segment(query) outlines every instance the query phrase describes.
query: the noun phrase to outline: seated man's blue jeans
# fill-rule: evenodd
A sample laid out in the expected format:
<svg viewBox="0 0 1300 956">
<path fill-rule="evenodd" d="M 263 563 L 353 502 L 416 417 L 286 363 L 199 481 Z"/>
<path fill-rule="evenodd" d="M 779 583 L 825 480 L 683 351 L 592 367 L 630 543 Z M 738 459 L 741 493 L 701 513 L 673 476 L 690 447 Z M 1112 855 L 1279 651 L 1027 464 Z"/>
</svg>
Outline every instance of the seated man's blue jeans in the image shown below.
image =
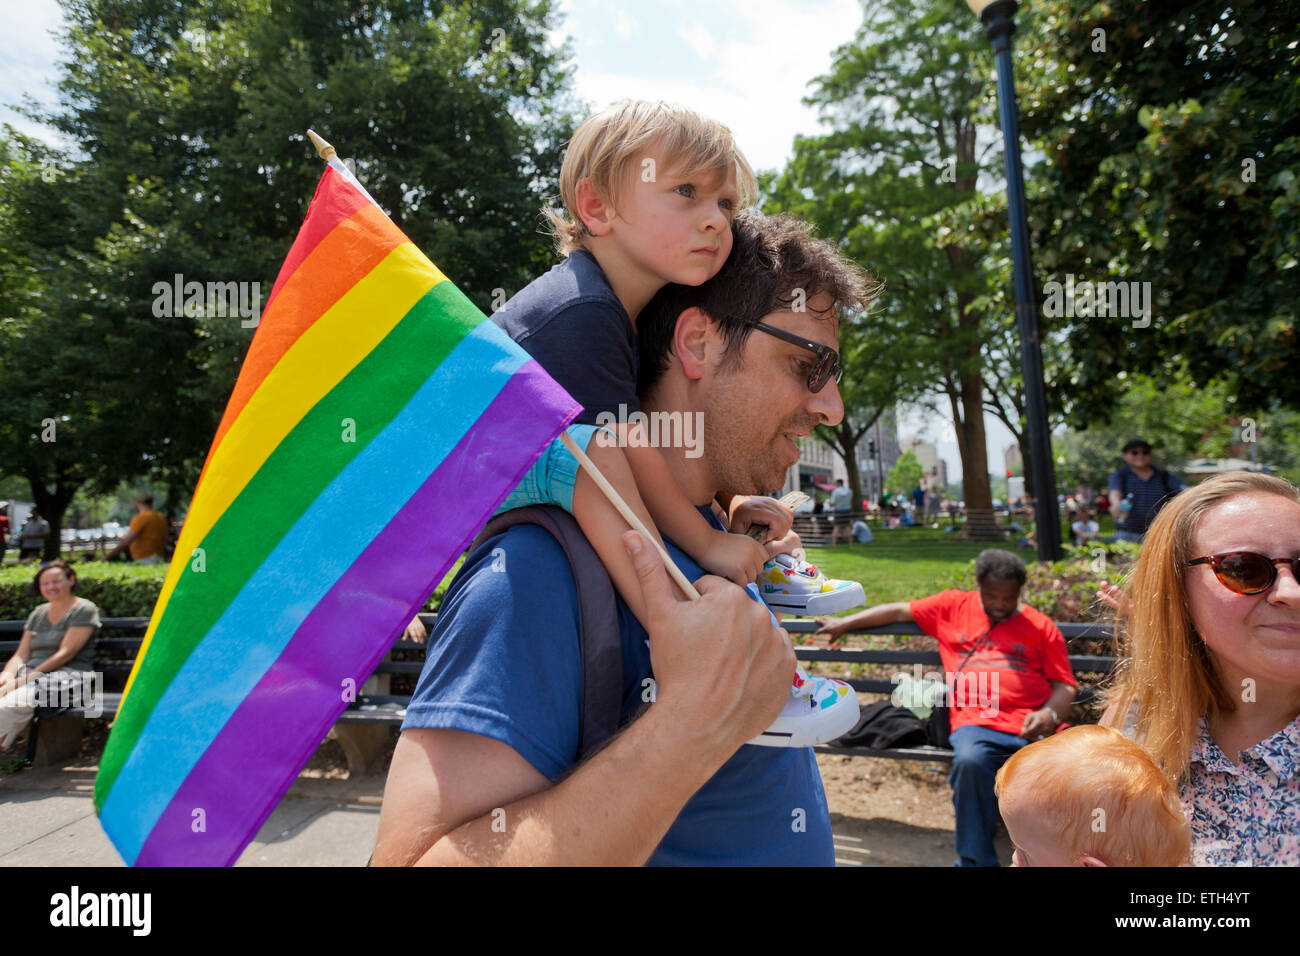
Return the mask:
<svg viewBox="0 0 1300 956">
<path fill-rule="evenodd" d="M 1115 534 L 1111 540 L 1114 541 L 1122 541 L 1136 543 L 1143 543 L 1144 534 L 1129 531 L 1121 529 L 1117 529 Z"/>
<path fill-rule="evenodd" d="M 996 772 L 1009 757 L 1029 742 L 1025 738 L 974 725 L 966 725 L 952 731 L 950 739 L 954 752 L 953 770 L 950 775 L 956 819 L 956 848 L 958 856 L 957 866 L 999 866 L 993 842 L 999 815 L 993 789 Z"/>
</svg>

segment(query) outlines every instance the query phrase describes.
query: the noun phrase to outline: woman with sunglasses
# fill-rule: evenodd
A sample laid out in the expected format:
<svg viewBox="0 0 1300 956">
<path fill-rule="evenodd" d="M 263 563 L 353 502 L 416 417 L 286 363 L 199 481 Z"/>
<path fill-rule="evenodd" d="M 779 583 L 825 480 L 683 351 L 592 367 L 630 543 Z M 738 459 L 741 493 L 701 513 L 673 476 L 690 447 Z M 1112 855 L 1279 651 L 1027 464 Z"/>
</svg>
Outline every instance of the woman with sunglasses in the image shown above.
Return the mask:
<svg viewBox="0 0 1300 956">
<path fill-rule="evenodd" d="M 1178 495 L 1158 515 L 1147 534 L 1138 564 L 1117 604 L 1128 613 L 1124 666 L 1110 689 L 1102 722 L 1143 743 L 1165 771 L 1179 783 L 1192 828 L 1194 861 L 1201 865 L 1300 865 L 1300 491 L 1286 481 L 1261 474 L 1238 472 L 1214 477 Z"/>
</svg>

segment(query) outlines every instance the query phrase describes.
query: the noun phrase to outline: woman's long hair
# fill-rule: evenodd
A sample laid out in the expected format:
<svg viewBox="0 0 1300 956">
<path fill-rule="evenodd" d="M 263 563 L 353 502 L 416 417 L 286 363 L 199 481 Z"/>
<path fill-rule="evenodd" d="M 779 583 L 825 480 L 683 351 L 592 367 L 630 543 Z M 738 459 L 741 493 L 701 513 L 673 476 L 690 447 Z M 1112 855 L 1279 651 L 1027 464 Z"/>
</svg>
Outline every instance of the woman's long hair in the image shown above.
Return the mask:
<svg viewBox="0 0 1300 956">
<path fill-rule="evenodd" d="M 1120 637 L 1122 664 L 1107 692 L 1106 705 L 1117 707 L 1116 727 L 1125 724 L 1127 711 L 1137 703 L 1136 739 L 1144 745 L 1171 779 L 1183 783 L 1201 715 L 1234 711 L 1236 697 L 1222 685 L 1222 676 L 1191 619 L 1186 590 L 1187 562 L 1198 555 L 1191 554 L 1193 536 L 1203 516 L 1219 503 L 1246 493 L 1269 493 L 1300 504 L 1300 490 L 1285 480 L 1257 473 L 1233 472 L 1213 477 L 1178 494 L 1161 510 L 1146 534 L 1137 565 L 1124 590 L 1131 603 L 1126 633 Z"/>
</svg>

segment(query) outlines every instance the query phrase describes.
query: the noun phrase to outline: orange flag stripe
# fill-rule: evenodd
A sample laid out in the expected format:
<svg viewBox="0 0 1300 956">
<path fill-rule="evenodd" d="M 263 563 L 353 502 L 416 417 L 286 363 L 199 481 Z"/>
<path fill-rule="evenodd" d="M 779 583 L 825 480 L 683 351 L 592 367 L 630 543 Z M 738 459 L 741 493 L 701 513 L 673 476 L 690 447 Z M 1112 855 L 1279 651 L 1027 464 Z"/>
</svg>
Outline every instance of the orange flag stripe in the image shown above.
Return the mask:
<svg viewBox="0 0 1300 956">
<path fill-rule="evenodd" d="M 307 329 L 406 239 L 376 206 L 368 204 L 335 227 L 311 252 L 283 284 L 266 316 L 279 315 L 276 321 L 261 327 L 251 346 L 209 453 L 209 460 L 234 421 L 273 368 Z M 375 241 L 381 235 L 386 242 Z"/>
</svg>

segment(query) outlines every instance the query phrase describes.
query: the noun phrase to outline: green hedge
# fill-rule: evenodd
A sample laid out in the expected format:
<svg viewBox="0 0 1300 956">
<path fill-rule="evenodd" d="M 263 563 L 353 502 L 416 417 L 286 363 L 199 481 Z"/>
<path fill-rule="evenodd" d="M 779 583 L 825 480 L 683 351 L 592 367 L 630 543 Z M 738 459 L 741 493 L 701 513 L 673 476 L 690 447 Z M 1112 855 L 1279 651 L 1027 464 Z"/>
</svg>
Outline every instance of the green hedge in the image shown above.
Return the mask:
<svg viewBox="0 0 1300 956">
<path fill-rule="evenodd" d="M 78 579 L 77 594 L 97 604 L 102 617 L 150 617 L 167 573 L 167 565 L 150 565 L 140 566 L 124 563 L 87 562 L 73 564 Z M 6 565 L 0 572 L 0 620 L 23 620 L 44 599 L 28 590 L 37 570 L 36 564 Z M 447 586 L 461 562 L 459 558 L 455 565 L 427 602 L 424 611 L 435 611 L 440 603 Z"/>
<path fill-rule="evenodd" d="M 138 566 L 122 563 L 87 562 L 73 564 L 78 580 L 76 594 L 95 603 L 103 617 L 149 617 L 160 593 L 167 569 L 165 565 Z M 7 566 L 0 570 L 0 620 L 24 620 L 32 609 L 45 601 L 38 595 L 33 595 L 29 588 L 38 569 L 35 564 Z"/>
</svg>

